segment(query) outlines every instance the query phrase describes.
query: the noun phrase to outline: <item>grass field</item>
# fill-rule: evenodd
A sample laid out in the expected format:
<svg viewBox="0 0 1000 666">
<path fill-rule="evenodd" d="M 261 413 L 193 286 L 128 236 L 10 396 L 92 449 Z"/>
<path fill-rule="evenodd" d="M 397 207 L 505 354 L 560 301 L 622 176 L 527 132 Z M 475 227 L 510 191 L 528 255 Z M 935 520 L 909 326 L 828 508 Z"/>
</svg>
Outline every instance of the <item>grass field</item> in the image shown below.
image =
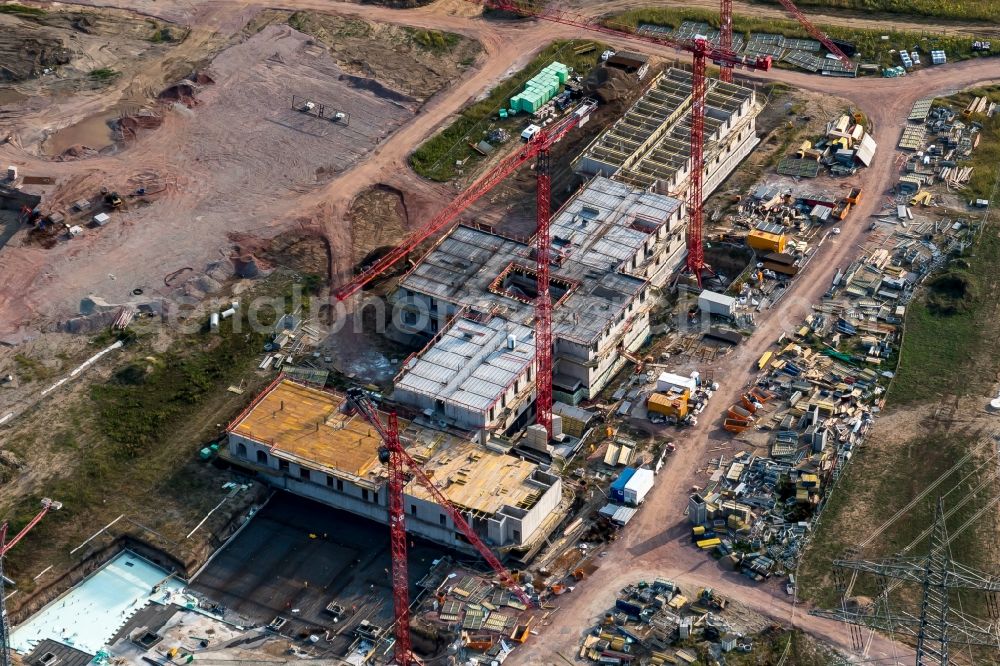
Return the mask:
<svg viewBox="0 0 1000 666">
<path fill-rule="evenodd" d="M 796 3 L 800 7 L 818 7 L 823 9 L 842 8 L 862 11 L 896 13 L 906 15 L 966 20 L 995 21 L 1000 14 L 1000 1 L 996 0 L 802 0 Z M 779 4 L 774 0 L 755 0 L 764 4 Z"/>
<path fill-rule="evenodd" d="M 9 14 L 14 14 L 26 16 L 43 16 L 47 13 L 44 9 L 22 5 L 14 3 L 0 5 L 0 13 Z"/>
<path fill-rule="evenodd" d="M 998 165 L 1000 165 L 1000 112 L 991 118 L 980 115 L 972 119 L 982 125 L 982 139 L 980 145 L 973 152 L 969 164 L 974 170 L 968 188 L 968 199 L 979 198 L 989 199 L 1000 194 L 993 191 L 996 186 Z M 973 97 L 985 96 L 1000 106 L 1000 85 L 993 85 L 964 91 L 948 99 L 953 108 L 960 111 L 966 107 Z M 1000 205 L 994 198 L 994 205 Z"/>
<path fill-rule="evenodd" d="M 850 42 L 858 48 L 859 54 L 856 59 L 859 63 L 874 63 L 882 66 L 900 64 L 890 51 L 902 49 L 911 50 L 917 47 L 926 54 L 931 49 L 945 50 L 950 62 L 981 56 L 971 51 L 971 39 L 923 33 L 894 31 L 888 28 L 882 31 L 850 29 L 842 27 L 819 25 L 832 38 Z M 685 20 L 704 21 L 715 27 L 719 24 L 719 12 L 697 9 L 648 8 L 628 11 L 610 16 L 604 22 L 610 26 L 632 30 L 643 23 L 675 27 Z M 773 33 L 795 38 L 811 38 L 804 28 L 793 20 L 760 19 L 734 15 L 733 23 L 734 31 L 748 37 L 750 32 Z"/>
<path fill-rule="evenodd" d="M 483 158 L 469 147 L 469 143 L 477 143 L 484 138 L 484 132 L 493 127 L 503 127 L 511 133 L 513 142 L 519 140 L 520 131 L 528 124 L 527 116 L 520 114 L 509 120 L 499 120 L 497 116 L 500 109 L 508 106 L 510 98 L 522 90 L 524 83 L 553 61 L 562 62 L 578 73 L 585 73 L 596 64 L 605 46 L 584 40 L 555 41 L 539 53 L 526 67 L 503 82 L 492 90 L 487 97 L 465 108 L 450 125 L 417 148 L 410 156 L 410 164 L 419 175 L 437 181 L 448 181 L 460 174 L 456 161 L 464 161 L 460 171 L 467 172 L 473 169 Z M 594 44 L 595 48 L 582 55 L 574 51 L 588 44 Z"/>
<path fill-rule="evenodd" d="M 264 334 L 252 331 L 245 318 L 239 331 L 233 331 L 233 322 L 239 317 L 223 321 L 219 333 L 202 332 L 179 336 L 164 350 L 162 336 L 156 332 L 135 337 L 115 356 L 109 377 L 65 391 L 58 401 L 44 403 L 22 419 L 24 426 L 9 436 L 4 447 L 16 455 L 36 479 L 31 491 L 16 498 L 5 492 L 2 509 L 16 531 L 36 513 L 42 496 L 62 501 L 63 509 L 50 515 L 7 557 L 8 572 L 17 579 L 20 592 L 17 601 L 24 601 L 36 586 L 31 577 L 49 564 L 54 570 L 41 584 L 77 564 L 70 550 L 120 514 L 164 537 L 154 540 L 149 532 L 137 532 L 182 561 L 196 555 L 241 500 L 237 497 L 192 540 L 184 536 L 225 495 L 220 486 L 231 476 L 198 459 L 198 450 L 220 435 L 223 426 L 267 380 L 255 372 L 265 340 Z M 112 341 L 107 333 L 94 340 L 95 351 Z M 244 386 L 242 395 L 225 390 L 231 384 Z M 125 521 L 118 526 L 119 533 L 130 530 Z M 32 427 L 44 421 L 46 428 Z"/>
<path fill-rule="evenodd" d="M 798 629 L 788 630 L 773 627 L 753 636 L 753 650 L 748 653 L 731 652 L 725 656 L 727 666 L 757 666 L 783 663 L 798 666 L 828 666 L 837 663 L 833 651 L 814 638 Z"/>
</svg>

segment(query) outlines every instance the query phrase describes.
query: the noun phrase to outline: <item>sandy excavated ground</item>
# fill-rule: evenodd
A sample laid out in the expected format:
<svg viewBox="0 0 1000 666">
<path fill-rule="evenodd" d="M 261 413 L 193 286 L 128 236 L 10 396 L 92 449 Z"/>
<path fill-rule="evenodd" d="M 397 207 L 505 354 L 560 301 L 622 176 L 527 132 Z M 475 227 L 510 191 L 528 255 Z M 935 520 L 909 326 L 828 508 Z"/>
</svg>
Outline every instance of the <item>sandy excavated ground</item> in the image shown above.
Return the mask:
<svg viewBox="0 0 1000 666">
<path fill-rule="evenodd" d="M 53 317 L 75 310 L 80 298 L 94 293 L 112 302 L 125 302 L 134 288 L 155 292 L 163 287 L 163 276 L 187 265 L 200 271 L 206 262 L 227 257 L 230 252 L 232 234 L 257 232 L 288 213 L 290 198 L 306 192 L 353 165 L 412 115 L 412 107 L 354 86 L 327 51 L 288 26 L 274 24 L 220 54 L 208 70 L 215 84 L 196 87 L 197 105 L 190 109 L 177 104 L 165 110 L 163 127 L 140 138 L 130 149 L 111 159 L 78 165 L 83 177 L 71 178 L 46 201 L 55 208 L 105 187 L 122 192 L 131 191 L 129 180 L 140 174 L 151 174 L 167 190 L 151 205 L 115 215 L 113 224 L 47 250 L 10 244 L 0 257 L 0 268 L 15 276 L 0 305 Z M 291 109 L 292 94 L 308 99 L 335 99 L 337 109 L 350 114 L 350 125 L 331 122 Z M 71 289 L 57 278 L 74 275 Z"/>
</svg>

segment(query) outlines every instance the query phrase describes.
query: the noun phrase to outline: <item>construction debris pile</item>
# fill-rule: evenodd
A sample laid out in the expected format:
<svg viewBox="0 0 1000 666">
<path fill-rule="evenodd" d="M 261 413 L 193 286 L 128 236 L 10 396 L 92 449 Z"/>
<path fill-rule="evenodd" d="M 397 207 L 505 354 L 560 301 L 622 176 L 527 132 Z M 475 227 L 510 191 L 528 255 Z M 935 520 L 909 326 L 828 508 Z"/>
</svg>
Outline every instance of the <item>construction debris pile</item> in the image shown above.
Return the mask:
<svg viewBox="0 0 1000 666">
<path fill-rule="evenodd" d="M 680 664 L 705 663 L 704 658 L 719 661 L 724 653 L 736 651 L 747 653 L 753 650 L 753 640 L 748 636 L 736 631 L 723 616 L 728 602 L 710 588 L 702 588 L 691 598 L 684 595 L 677 583 L 658 578 L 651 584 L 644 581 L 627 586 L 620 591 L 614 605 L 584 639 L 578 656 L 602 664 Z"/>
<path fill-rule="evenodd" d="M 525 642 L 531 634 L 531 627 L 537 616 L 547 612 L 528 609 L 511 591 L 500 586 L 493 578 L 453 564 L 446 558 L 438 563 L 420 584 L 429 594 L 422 603 L 411 625 L 412 633 L 441 647 L 451 644 L 458 648 L 459 662 L 465 664 L 501 664 L 514 650 L 516 646 Z"/>
<path fill-rule="evenodd" d="M 853 207 L 861 201 L 863 189 L 855 186 L 843 194 L 834 194 L 823 191 L 797 191 L 793 188 L 767 183 L 756 187 L 739 201 L 733 212 L 726 216 L 727 228 L 719 230 L 712 238 L 714 247 L 748 249 L 752 252 L 752 259 L 743 272 L 732 281 L 730 288 L 736 295 L 735 307 L 747 314 L 732 317 L 740 329 L 753 329 L 753 315 L 769 308 L 783 295 L 786 284 L 807 266 L 823 233 L 839 233 L 839 227 L 830 226 L 845 221 Z"/>
<path fill-rule="evenodd" d="M 980 142 L 982 125 L 971 118 L 978 115 L 989 118 L 996 114 L 997 104 L 986 97 L 975 97 L 961 115 L 949 106 L 933 106 L 933 98 L 916 101 L 908 119 L 912 123 L 905 128 L 898 145 L 900 149 L 914 151 L 912 156 L 907 159 L 903 173 L 896 186 L 897 194 L 912 196 L 910 205 L 929 205 L 933 203 L 933 195 L 924 189 L 938 182 L 944 183 L 949 191 L 961 191 L 969 181 L 973 170 L 972 166 L 962 166 L 961 161 L 969 158 Z"/>
<path fill-rule="evenodd" d="M 844 114 L 827 124 L 826 134 L 814 142 L 804 141 L 793 156 L 786 157 L 779 162 L 777 169 L 778 173 L 789 176 L 814 178 L 818 176 L 822 167 L 827 167 L 832 175 L 847 176 L 855 174 L 860 166 L 871 166 L 877 146 L 871 135 L 866 132 L 861 114 Z"/>
<path fill-rule="evenodd" d="M 793 571 L 828 487 L 872 423 L 872 404 L 883 392 L 879 374 L 858 359 L 877 361 L 892 352 L 891 334 L 875 324 L 859 328 L 842 317 L 815 313 L 777 353 L 769 352 L 760 362 L 765 369 L 755 386 L 728 413 L 724 426 L 754 448 L 737 454 L 730 462 L 723 455 L 713 461 L 709 486 L 689 496 L 689 516 L 696 545 L 717 555 L 727 569 L 742 571 L 750 579 L 761 581 L 776 573 Z M 859 350 L 856 354 L 837 351 L 840 347 Z"/>
<path fill-rule="evenodd" d="M 711 462 L 709 483 L 705 489 L 695 487 L 689 499 L 688 513 L 694 544 L 719 558 L 723 566 L 757 581 L 794 571 L 817 518 L 844 467 L 862 441 L 882 403 L 885 387 L 894 374 L 882 366 L 893 367 L 905 310 L 919 282 L 944 263 L 948 255 L 965 250 L 976 232 L 976 225 L 964 220 L 919 220 L 908 223 L 904 220 L 891 232 L 880 226 L 871 247 L 852 263 L 836 272 L 830 290 L 794 333 L 780 336 L 777 348 L 758 359 L 759 379 L 727 413 L 723 427 L 749 448 L 726 460 L 723 454 Z M 787 590 L 794 593 L 794 578 L 790 576 Z"/>
</svg>

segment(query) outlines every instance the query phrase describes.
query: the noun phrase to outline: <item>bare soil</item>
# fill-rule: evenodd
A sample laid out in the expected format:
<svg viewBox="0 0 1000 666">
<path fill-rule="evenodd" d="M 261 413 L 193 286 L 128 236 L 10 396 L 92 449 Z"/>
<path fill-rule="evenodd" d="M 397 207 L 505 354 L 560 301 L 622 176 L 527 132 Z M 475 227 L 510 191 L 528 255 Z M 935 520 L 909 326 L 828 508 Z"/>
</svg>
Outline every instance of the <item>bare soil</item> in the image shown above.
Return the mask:
<svg viewBox="0 0 1000 666">
<path fill-rule="evenodd" d="M 40 15 L 9 13 L 0 14 L 0 81 L 22 82 L 47 76 L 46 80 L 38 82 L 40 89 L 67 90 L 67 82 L 76 81 L 82 86 L 92 70 L 120 63 L 119 57 L 131 54 L 141 58 L 160 44 L 168 44 L 184 39 L 186 30 L 152 18 L 143 18 L 121 12 L 62 10 L 47 10 Z M 48 76 L 44 70 L 60 68 Z"/>
<path fill-rule="evenodd" d="M 312 232 L 282 234 L 270 240 L 262 249 L 260 254 L 269 264 L 289 269 L 302 274 L 308 274 L 325 277 L 329 274 L 330 256 L 330 250 L 325 238 Z"/>
<path fill-rule="evenodd" d="M 478 42 L 457 35 L 431 31 L 440 35 L 440 45 L 423 45 L 417 29 L 385 23 L 375 23 L 362 18 L 315 12 L 296 12 L 264 11 L 246 28 L 251 31 L 272 22 L 286 23 L 317 40 L 347 74 L 362 78 L 354 84 L 366 87 L 391 98 L 391 90 L 399 91 L 415 100 L 423 101 L 451 82 L 474 63 L 482 49 Z M 380 90 L 383 83 L 390 91 Z"/>
<path fill-rule="evenodd" d="M 394 247 L 405 234 L 408 228 L 408 214 L 403 192 L 389 185 L 378 184 L 360 193 L 352 203 L 348 215 L 353 233 L 352 253 L 353 261 L 361 263 L 374 251 Z"/>
</svg>

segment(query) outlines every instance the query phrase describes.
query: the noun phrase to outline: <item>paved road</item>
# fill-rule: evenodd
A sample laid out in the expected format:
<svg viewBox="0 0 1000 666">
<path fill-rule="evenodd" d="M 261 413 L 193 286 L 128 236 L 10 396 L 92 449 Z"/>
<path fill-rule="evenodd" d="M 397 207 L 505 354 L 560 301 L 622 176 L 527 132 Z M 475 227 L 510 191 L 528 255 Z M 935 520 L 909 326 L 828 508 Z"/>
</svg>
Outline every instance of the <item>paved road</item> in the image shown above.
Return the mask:
<svg viewBox="0 0 1000 666">
<path fill-rule="evenodd" d="M 730 440 L 718 429 L 720 415 L 736 398 L 749 377 L 750 364 L 783 332 L 798 323 L 829 285 L 836 267 L 848 263 L 863 240 L 866 218 L 878 208 L 895 175 L 892 152 L 912 102 L 921 97 L 952 91 L 998 78 L 997 60 L 979 60 L 923 70 L 901 79 L 838 79 L 781 70 L 751 76 L 753 80 L 778 80 L 804 88 L 835 94 L 850 100 L 871 119 L 879 149 L 874 166 L 857 177 L 868 193 L 839 237 L 831 237 L 754 334 L 713 370 L 722 387 L 701 417 L 701 426 L 687 433 L 646 504 L 620 540 L 609 547 L 604 566 L 574 592 L 559 598 L 561 608 L 552 625 L 513 655 L 513 664 L 565 664 L 556 654 L 572 658 L 582 633 L 611 601 L 617 589 L 634 580 L 659 575 L 676 578 L 689 587 L 706 584 L 772 618 L 788 622 L 846 649 L 851 643 L 845 626 L 808 616 L 799 607 L 793 608 L 784 593 L 770 586 L 755 586 L 744 578 L 722 572 L 714 562 L 688 546 L 683 512 L 696 469 L 710 456 L 708 449 Z M 283 209 L 287 219 L 312 208 L 314 222 L 322 226 L 336 247 L 344 241 L 343 212 L 360 189 L 387 179 L 404 180 L 414 191 L 440 195 L 442 190 L 417 178 L 406 168 L 406 156 L 470 101 L 523 64 L 553 39 L 584 36 L 580 29 L 538 21 L 518 22 L 487 21 L 470 14 L 462 0 L 445 0 L 417 10 L 396 10 L 318 0 L 295 0 L 295 9 L 318 9 L 429 28 L 455 31 L 481 40 L 486 54 L 461 83 L 434 97 L 419 115 L 383 143 L 371 158 L 296 201 L 275 202 L 275 212 Z M 129 7 L 155 15 L 191 23 L 209 30 L 232 29 L 235 17 L 248 17 L 255 7 L 280 6 L 280 0 L 199 3 L 164 0 L 79 3 Z M 890 659 L 895 651 L 887 641 L 875 640 L 870 656 Z M 94 160 L 57 166 L 60 176 L 104 162 Z M 633 48 L 651 53 L 657 51 L 644 42 L 634 42 Z M 609 4 L 583 10 L 603 14 Z M 0 156 L 11 156 L 12 147 L 4 146 Z M 128 152 L 116 160 L 128 160 Z"/>
</svg>

